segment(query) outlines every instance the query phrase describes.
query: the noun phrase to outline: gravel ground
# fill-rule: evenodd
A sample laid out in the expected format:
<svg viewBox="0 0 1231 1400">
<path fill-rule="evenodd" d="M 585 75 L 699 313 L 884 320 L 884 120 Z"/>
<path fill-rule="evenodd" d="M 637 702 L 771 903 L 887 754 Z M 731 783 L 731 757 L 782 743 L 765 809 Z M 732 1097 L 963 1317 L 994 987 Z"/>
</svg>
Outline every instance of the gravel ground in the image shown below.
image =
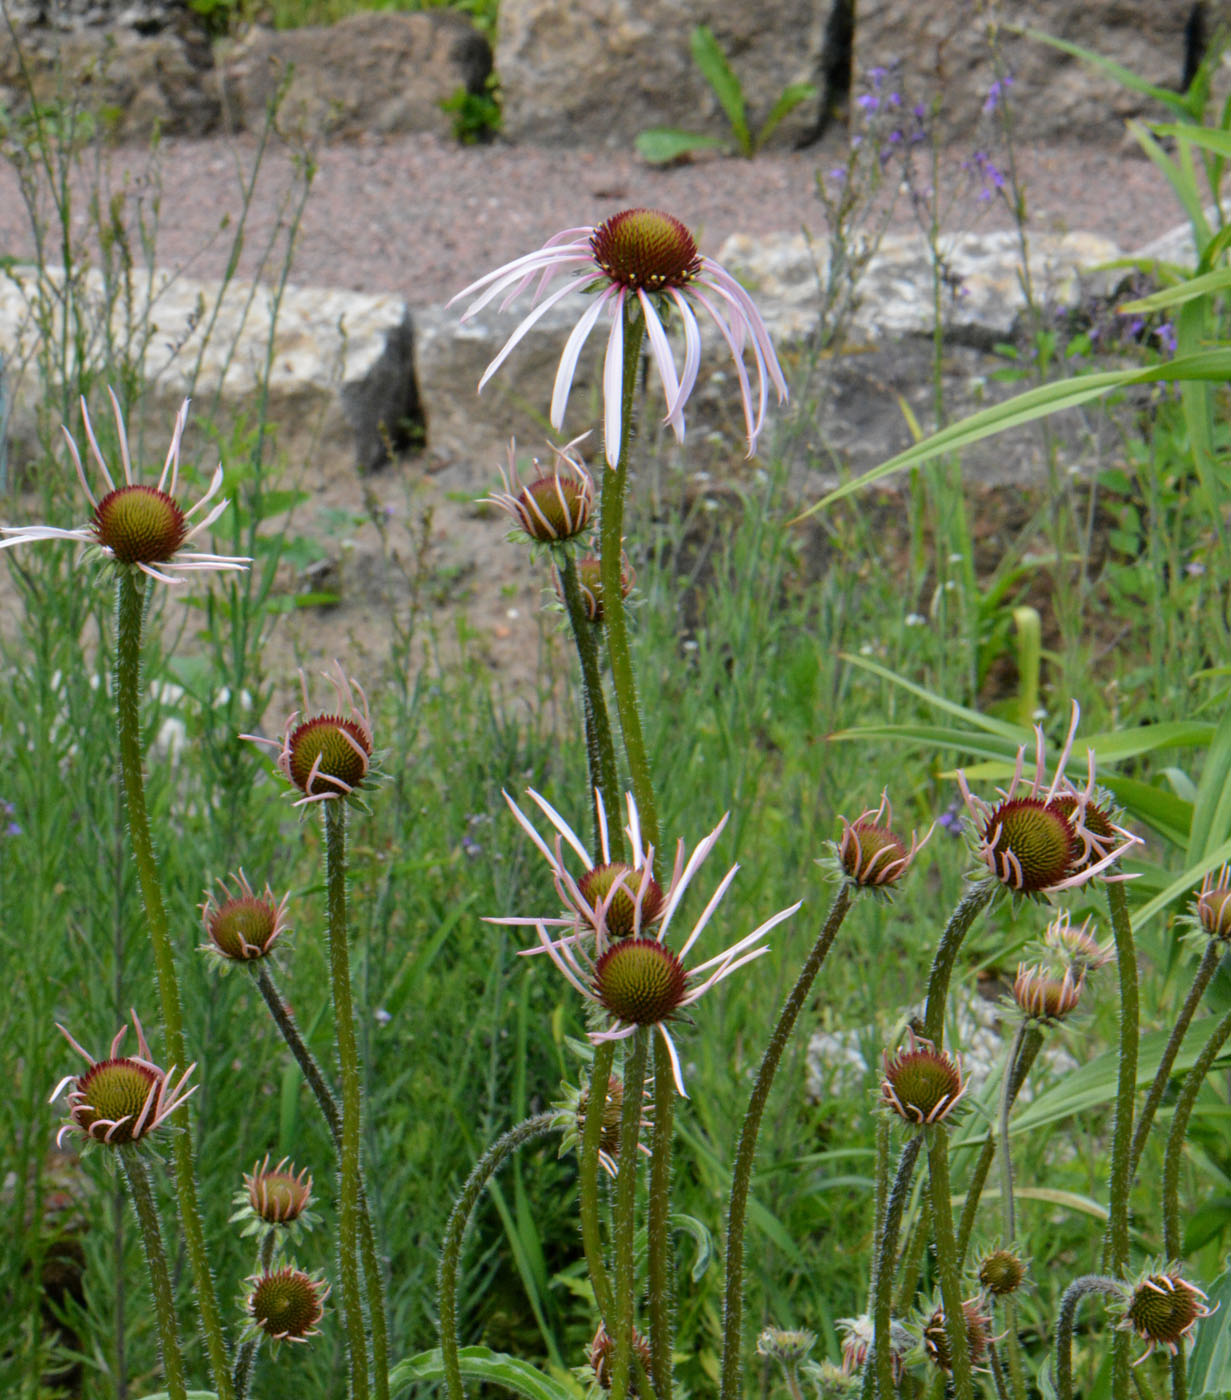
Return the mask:
<svg viewBox="0 0 1231 1400">
<path fill-rule="evenodd" d="M 427 135 L 329 146 L 316 153 L 317 171 L 300 226 L 292 275 L 302 284 L 402 294 L 412 306 L 440 302 L 481 273 L 536 246 L 559 228 L 596 222 L 621 208 L 644 204 L 674 212 L 696 231 L 704 253 L 715 254 L 729 234 L 808 230 L 822 238 L 826 227 L 815 189 L 817 172 L 831 169 L 839 159 L 836 146 L 745 160 L 714 158 L 669 169 L 649 168 L 634 155 L 500 145 L 464 148 Z M 150 208 L 161 192 L 156 243 L 158 263 L 204 279 L 222 275 L 257 150 L 253 137 L 164 141 L 155 163 L 144 149 L 117 149 L 103 167 L 103 183 Z M 1105 234 L 1130 250 L 1181 221 L 1181 213 L 1162 176 L 1139 154 L 1074 144 L 1019 152 L 1018 163 L 1032 228 L 1051 231 L 1085 230 Z M 296 187 L 294 157 L 280 151 L 267 153 L 250 203 L 240 273 L 255 274 L 265 249 L 276 249 L 266 267 L 279 268 Z M 34 249 L 30 217 L 12 165 L 0 164 L 0 253 L 29 258 Z M 1009 226 L 1005 208 L 972 188 L 946 212 L 945 226 L 954 231 Z M 74 235 L 87 236 L 89 183 L 86 176 L 74 182 Z M 954 187 L 971 185 L 956 153 L 943 159 Z M 904 198 L 893 215 L 896 227 L 911 227 L 911 214 Z"/>
</svg>

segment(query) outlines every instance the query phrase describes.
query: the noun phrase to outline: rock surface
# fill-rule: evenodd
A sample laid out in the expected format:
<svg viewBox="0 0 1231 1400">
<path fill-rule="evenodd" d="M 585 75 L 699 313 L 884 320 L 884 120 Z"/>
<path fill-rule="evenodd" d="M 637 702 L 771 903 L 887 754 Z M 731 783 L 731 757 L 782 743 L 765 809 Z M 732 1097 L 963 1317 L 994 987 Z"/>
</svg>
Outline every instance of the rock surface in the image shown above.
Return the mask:
<svg viewBox="0 0 1231 1400">
<path fill-rule="evenodd" d="M 435 9 L 414 13 L 374 12 L 354 14 L 332 26 L 277 31 L 257 27 L 221 59 L 218 80 L 229 119 L 242 128 L 260 130 L 281 83 L 288 81 L 278 112 L 279 127 L 313 139 L 375 133 L 433 131 L 448 137 L 453 119 L 439 105 L 461 89 L 473 94 L 482 93 L 493 62 L 489 45 L 473 26 L 458 12 Z"/>
<path fill-rule="evenodd" d="M 697 23 L 711 27 L 741 83 L 754 133 L 786 85 L 799 82 L 817 83 L 822 61 L 825 15 L 811 0 L 769 0 L 753 7 L 738 0 L 709 0 L 697 6 L 669 0 L 502 0 L 496 66 L 502 85 L 505 133 L 510 139 L 552 145 L 629 146 L 640 131 L 653 126 L 674 126 L 726 139 L 731 129 L 714 95 L 693 63 L 689 36 Z M 818 108 L 815 100 L 796 109 L 773 136 L 773 144 L 789 146 L 817 125 Z"/>
</svg>

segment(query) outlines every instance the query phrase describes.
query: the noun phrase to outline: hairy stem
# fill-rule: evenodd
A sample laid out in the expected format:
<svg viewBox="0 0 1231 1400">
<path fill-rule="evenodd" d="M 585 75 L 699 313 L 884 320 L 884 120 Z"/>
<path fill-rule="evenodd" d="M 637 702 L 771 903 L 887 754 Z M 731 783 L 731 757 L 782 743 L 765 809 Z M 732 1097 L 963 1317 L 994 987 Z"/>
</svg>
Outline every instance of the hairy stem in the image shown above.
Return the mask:
<svg viewBox="0 0 1231 1400">
<path fill-rule="evenodd" d="M 153 844 L 146 803 L 140 728 L 140 676 L 144 594 L 136 570 L 120 569 L 117 584 L 117 644 L 115 673 L 118 743 L 130 838 L 150 935 L 168 1055 L 172 1065 L 183 1068 L 188 1062 L 183 1033 L 183 1020 L 160 875 Z M 233 1400 L 230 1369 L 213 1279 L 211 1275 L 197 1193 L 189 1109 L 185 1104 L 173 1113 L 175 1180 L 180 1216 L 212 1378 L 218 1400 Z"/>
<path fill-rule="evenodd" d="M 438 1273 L 438 1305 L 442 1358 L 449 1400 L 464 1400 L 465 1394 L 461 1370 L 457 1321 L 457 1285 L 464 1236 L 475 1207 L 489 1180 L 518 1148 L 551 1133 L 555 1119 L 555 1113 L 543 1113 L 530 1118 L 508 1130 L 485 1151 L 473 1168 L 450 1214 L 446 1227 Z"/>
<path fill-rule="evenodd" d="M 127 1144 L 118 1149 L 141 1230 L 154 1300 L 160 1347 L 169 1400 L 186 1400 L 187 1390 L 179 1339 L 172 1287 L 150 1180 L 139 1150 L 135 1144 Z"/>
<path fill-rule="evenodd" d="M 649 1330 L 651 1354 L 651 1376 L 656 1400 L 672 1400 L 672 1365 L 673 1278 L 671 1252 L 670 1189 L 675 1097 L 675 1087 L 670 1054 L 664 1038 L 660 1035 L 654 1039 L 654 1115 L 648 1208 L 647 1286 L 649 1306 Z"/>
<path fill-rule="evenodd" d="M 1189 1120 L 1199 1091 L 1217 1056 L 1231 1034 L 1231 1011 L 1218 1022 L 1184 1080 L 1176 1101 L 1165 1150 L 1162 1191 L 1164 1250 L 1169 1261 L 1182 1258 L 1182 1240 L 1179 1210 L 1179 1175 Z"/>
<path fill-rule="evenodd" d="M 588 1104 L 582 1131 L 579 1168 L 579 1210 L 583 1249 L 598 1309 L 609 1329 L 613 1326 L 611 1289 L 603 1257 L 598 1192 L 599 1156 L 604 1114 L 615 1051 L 615 1042 L 607 1041 L 596 1046 L 590 1079 Z"/>
<path fill-rule="evenodd" d="M 1066 1290 L 1062 1297 L 1057 1322 L 1055 1360 L 1054 1370 L 1057 1400 L 1073 1400 L 1072 1357 L 1072 1341 L 1076 1311 L 1082 1299 L 1096 1292 L 1111 1295 L 1123 1294 L 1122 1285 L 1115 1279 L 1105 1275 L 1087 1275 L 1074 1281 Z M 1118 1396 L 1126 1396 L 1127 1390 L 1114 1392 Z"/>
<path fill-rule="evenodd" d="M 891 1336 L 893 1284 L 896 1262 L 898 1236 L 915 1166 L 922 1144 L 922 1137 L 916 1133 L 904 1144 L 884 1214 L 883 1228 L 875 1243 L 873 1269 L 873 1349 L 866 1371 L 873 1377 L 878 1400 L 893 1400 L 894 1394 Z"/>
<path fill-rule="evenodd" d="M 237 1352 L 233 1378 L 236 1400 L 246 1400 L 254 1361 L 260 1339 L 254 1336 L 242 1343 Z M 260 1277 L 268 1272 L 272 1263 L 276 1240 L 277 1227 L 270 1226 L 264 1234 L 258 1254 L 256 1273 Z"/>
<path fill-rule="evenodd" d="M 844 880 L 837 890 L 824 923 L 790 993 L 785 1000 L 764 1053 L 749 1100 L 734 1160 L 728 1214 L 724 1306 L 721 1400 L 736 1400 L 741 1382 L 743 1269 L 747 1202 L 751 1184 L 758 1137 L 769 1094 L 782 1057 L 811 988 L 850 907 L 852 898 L 850 883 Z"/>
<path fill-rule="evenodd" d="M 937 1271 L 939 1276 L 950 1356 L 954 1400 L 974 1400 L 973 1376 L 953 1221 L 949 1172 L 947 1131 L 943 1125 L 925 1129 L 928 1152 L 929 1174 Z"/>
<path fill-rule="evenodd" d="M 635 1276 L 636 1192 L 638 1164 L 638 1146 L 650 1028 L 639 1026 L 632 1037 L 625 1065 L 619 1163 L 613 1216 L 614 1272 L 612 1354 L 610 1400 L 627 1400 L 630 1388 L 635 1310 L 636 1280 Z"/>
<path fill-rule="evenodd" d="M 995 880 L 989 877 L 972 886 L 963 896 L 954 910 L 937 945 L 928 981 L 923 1035 L 940 1049 L 943 1038 L 945 1010 L 949 984 L 957 954 L 966 935 L 978 915 L 989 903 L 1000 887 Z"/>
</svg>

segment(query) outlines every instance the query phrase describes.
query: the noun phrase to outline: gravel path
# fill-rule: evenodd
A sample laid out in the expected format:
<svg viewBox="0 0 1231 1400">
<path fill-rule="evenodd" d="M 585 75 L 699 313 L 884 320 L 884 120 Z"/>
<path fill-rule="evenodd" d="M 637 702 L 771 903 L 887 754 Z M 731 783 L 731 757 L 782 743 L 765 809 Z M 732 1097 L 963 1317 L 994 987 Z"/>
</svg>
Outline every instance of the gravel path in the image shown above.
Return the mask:
<svg viewBox="0 0 1231 1400">
<path fill-rule="evenodd" d="M 402 294 L 412 306 L 440 302 L 484 271 L 536 246 L 560 227 L 596 222 L 623 207 L 646 205 L 669 209 L 695 229 L 704 252 L 714 255 L 729 234 L 808 230 L 822 238 L 826 227 L 815 191 L 816 174 L 836 165 L 837 147 L 744 160 L 714 159 L 664 170 L 647 167 L 634 155 L 507 146 L 463 148 L 428 135 L 330 146 L 316 154 L 317 169 L 298 235 L 293 277 L 298 283 Z M 150 210 L 157 189 L 162 191 L 156 242 L 158 263 L 204 279 L 222 275 L 243 203 L 242 186 L 256 159 L 253 137 L 165 141 L 153 166 L 145 150 L 121 149 L 111 154 L 104 167 L 104 182 Z M 1143 156 L 1074 144 L 1018 153 L 1019 170 L 1034 230 L 1099 232 L 1130 250 L 1181 221 L 1181 213 L 1163 178 Z M 283 150 L 266 154 L 248 216 L 240 273 L 252 276 L 270 242 L 277 248 L 268 267 L 280 266 L 286 219 L 295 197 L 296 161 Z M 12 165 L 0 164 L 0 253 L 28 258 L 33 251 L 30 218 Z M 972 188 L 946 213 L 946 227 L 955 231 L 1009 226 L 1004 209 Z M 74 236 L 87 237 L 89 179 L 74 180 Z M 953 186 L 971 184 L 956 154 L 945 162 Z M 910 211 L 902 199 L 894 216 L 895 226 L 911 227 Z"/>
</svg>

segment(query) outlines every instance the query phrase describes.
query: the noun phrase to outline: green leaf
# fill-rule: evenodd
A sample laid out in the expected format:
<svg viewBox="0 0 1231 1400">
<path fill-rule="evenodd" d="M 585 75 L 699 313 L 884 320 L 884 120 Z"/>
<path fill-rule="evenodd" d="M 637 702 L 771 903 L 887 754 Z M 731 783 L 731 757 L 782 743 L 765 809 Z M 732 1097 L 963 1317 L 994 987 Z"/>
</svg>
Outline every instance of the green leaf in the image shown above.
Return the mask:
<svg viewBox="0 0 1231 1400">
<path fill-rule="evenodd" d="M 760 130 L 757 137 L 756 146 L 761 148 L 784 118 L 800 104 L 815 98 L 818 92 L 817 88 L 811 83 L 802 82 L 788 85 L 777 99 Z"/>
<path fill-rule="evenodd" d="M 790 522 L 797 523 L 830 505 L 896 473 L 967 446 L 1008 429 L 1022 425 L 1067 408 L 1076 407 L 1109 392 L 1135 384 L 1159 382 L 1182 382 L 1195 378 L 1220 382 L 1231 379 L 1231 345 L 1175 358 L 1162 364 L 1136 369 L 1096 373 L 1037 387 L 952 424 L 900 453 L 878 467 L 834 489 Z"/>
<path fill-rule="evenodd" d="M 1208 1290 L 1209 1307 L 1216 1309 L 1214 1316 L 1198 1323 L 1195 1333 L 1196 1340 L 1188 1361 L 1188 1377 L 1191 1396 L 1199 1396 L 1225 1381 L 1231 1373 L 1231 1268 L 1213 1282 Z"/>
<path fill-rule="evenodd" d="M 1231 132 L 1207 127 L 1184 124 L 1156 124 L 1151 128 L 1158 136 L 1169 137 L 1188 142 L 1219 155 L 1231 158 Z"/>
<path fill-rule="evenodd" d="M 580 1387 L 569 1387 L 527 1363 L 484 1347 L 475 1346 L 460 1349 L 460 1363 L 463 1377 L 475 1382 L 501 1386 L 529 1400 L 579 1400 L 583 1393 Z M 397 1392 L 416 1382 L 435 1382 L 444 1379 L 444 1368 L 440 1349 L 434 1349 L 402 1360 L 395 1365 L 389 1377 L 391 1391 Z"/>
<path fill-rule="evenodd" d="M 1157 86 L 1120 64 L 1098 53 L 1071 42 L 1032 28 L 1006 24 L 1005 28 L 1074 56 L 1105 73 L 1130 90 L 1160 102 L 1178 115 L 1198 115 L 1192 111 L 1192 103 L 1174 90 Z"/>
<path fill-rule="evenodd" d="M 187 1400 L 217 1400 L 216 1392 L 192 1391 L 187 1391 Z M 170 1400 L 169 1392 L 163 1391 L 144 1396 L 140 1400 Z"/>
<path fill-rule="evenodd" d="M 1029 731 L 948 700 L 944 696 L 908 681 L 880 664 L 852 653 L 841 653 L 841 659 L 849 664 L 868 671 L 927 701 L 942 711 L 966 720 L 973 728 L 1011 740 L 1014 753 L 1018 744 L 1029 740 Z"/>
<path fill-rule="evenodd" d="M 707 1271 L 715 1255 L 715 1248 L 712 1233 L 701 1221 L 690 1215 L 673 1212 L 670 1217 L 671 1228 L 675 1231 L 683 1231 L 692 1237 L 697 1247 L 697 1252 L 690 1274 L 691 1280 L 695 1283 L 699 1281 Z"/>
<path fill-rule="evenodd" d="M 1117 306 L 1117 311 L 1122 314 L 1137 313 L 1147 314 L 1179 305 L 1203 296 L 1211 295 L 1231 286 L 1231 268 L 1224 267 L 1186 280 L 1173 287 L 1168 287 L 1149 296 Z"/>
<path fill-rule="evenodd" d="M 1200 192 L 1190 172 L 1174 162 L 1147 128 L 1139 122 L 1129 121 L 1127 125 L 1130 132 L 1142 147 L 1146 154 L 1167 179 L 1190 221 L 1198 251 L 1204 249 L 1211 235 Z"/>
<path fill-rule="evenodd" d="M 635 147 L 641 156 L 652 164 L 667 164 L 692 151 L 702 149 L 724 148 L 727 144 L 723 139 L 671 128 L 654 128 L 641 132 L 635 139 Z"/>
<path fill-rule="evenodd" d="M 1229 707 L 1215 733 L 1204 764 L 1193 814 L 1187 856 L 1190 864 L 1206 855 L 1210 848 L 1223 842 L 1231 832 L 1231 709 Z"/>
<path fill-rule="evenodd" d="M 1169 906 L 1173 901 L 1190 893 L 1198 886 L 1205 874 L 1231 859 L 1231 840 L 1228 840 L 1181 873 L 1167 888 L 1139 910 L 1133 911 L 1133 928 L 1141 928 Z"/>
<path fill-rule="evenodd" d="M 698 25 L 692 32 L 690 46 L 694 62 L 714 92 L 730 123 L 741 153 L 749 156 L 752 151 L 752 143 L 746 117 L 745 104 L 741 85 L 711 29 L 704 25 Z"/>
</svg>

